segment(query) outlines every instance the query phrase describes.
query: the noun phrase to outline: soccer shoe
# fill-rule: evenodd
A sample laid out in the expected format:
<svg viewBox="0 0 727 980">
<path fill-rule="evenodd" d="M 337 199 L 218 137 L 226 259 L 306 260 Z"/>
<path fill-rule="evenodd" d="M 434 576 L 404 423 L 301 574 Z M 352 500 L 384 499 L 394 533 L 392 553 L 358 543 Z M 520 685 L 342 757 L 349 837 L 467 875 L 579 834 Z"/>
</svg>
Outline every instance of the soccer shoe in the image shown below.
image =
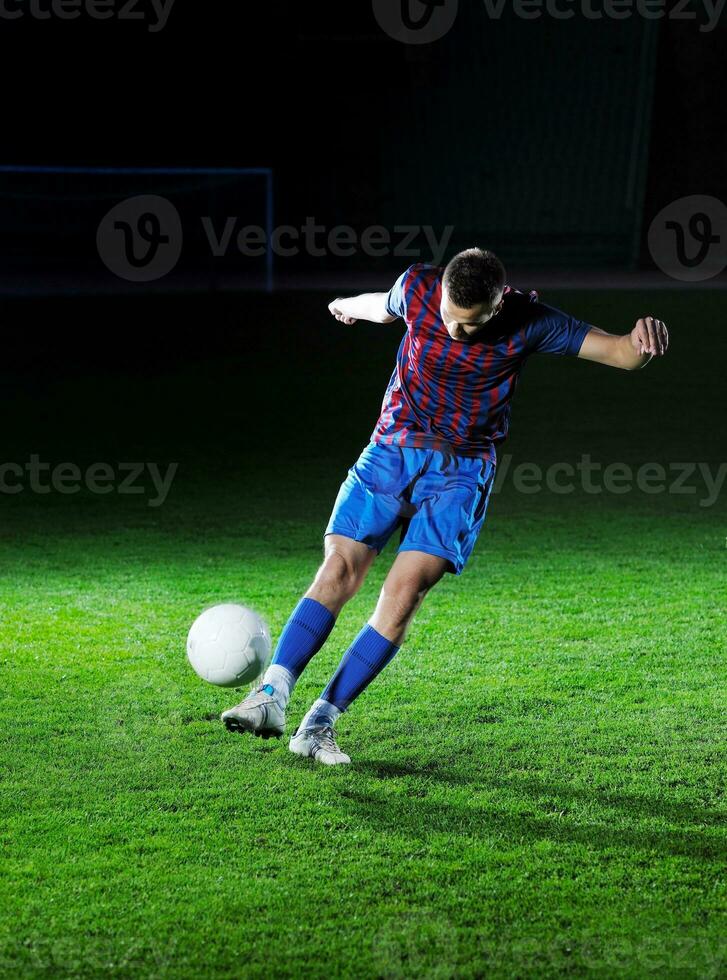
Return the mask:
<svg viewBox="0 0 727 980">
<path fill-rule="evenodd" d="M 283 735 L 285 726 L 285 715 L 284 710 L 275 698 L 264 691 L 264 686 L 260 686 L 239 704 L 223 713 L 220 717 L 229 731 L 247 732 L 265 739 L 272 737 L 279 737 Z"/>
<path fill-rule="evenodd" d="M 291 738 L 289 744 L 290 751 L 298 755 L 311 758 L 316 761 L 328 765 L 347 764 L 351 762 L 350 757 L 341 751 L 337 745 L 333 728 L 329 725 L 320 725 L 299 731 L 296 729 Z"/>
</svg>

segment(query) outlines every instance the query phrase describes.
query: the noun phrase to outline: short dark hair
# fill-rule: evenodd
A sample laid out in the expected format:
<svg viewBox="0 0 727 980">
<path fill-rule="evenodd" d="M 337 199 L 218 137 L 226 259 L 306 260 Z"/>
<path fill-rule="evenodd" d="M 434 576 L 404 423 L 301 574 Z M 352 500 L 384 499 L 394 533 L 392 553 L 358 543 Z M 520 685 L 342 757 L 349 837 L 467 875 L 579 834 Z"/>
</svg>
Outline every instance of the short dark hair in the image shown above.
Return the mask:
<svg viewBox="0 0 727 980">
<path fill-rule="evenodd" d="M 453 303 L 464 310 L 483 303 L 494 305 L 505 285 L 505 270 L 503 265 L 493 252 L 479 248 L 470 248 L 455 255 L 445 268 L 443 282 Z"/>
</svg>

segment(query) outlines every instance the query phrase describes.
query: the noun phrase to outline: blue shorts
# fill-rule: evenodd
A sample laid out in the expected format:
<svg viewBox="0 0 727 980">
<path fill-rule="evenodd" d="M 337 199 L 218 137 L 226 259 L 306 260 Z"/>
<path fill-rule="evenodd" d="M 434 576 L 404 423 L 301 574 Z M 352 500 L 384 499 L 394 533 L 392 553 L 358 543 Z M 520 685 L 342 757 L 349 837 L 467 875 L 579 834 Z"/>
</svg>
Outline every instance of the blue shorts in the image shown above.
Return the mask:
<svg viewBox="0 0 727 980">
<path fill-rule="evenodd" d="M 401 447 L 370 443 L 363 451 L 340 488 L 325 534 L 339 534 L 362 542 L 379 553 L 396 529 L 401 528 L 399 551 L 415 550 L 446 558 L 451 565 L 447 570 L 459 575 L 471 553 L 484 520 L 495 471 L 493 462 L 484 458 L 460 456 L 438 450 Z"/>
</svg>

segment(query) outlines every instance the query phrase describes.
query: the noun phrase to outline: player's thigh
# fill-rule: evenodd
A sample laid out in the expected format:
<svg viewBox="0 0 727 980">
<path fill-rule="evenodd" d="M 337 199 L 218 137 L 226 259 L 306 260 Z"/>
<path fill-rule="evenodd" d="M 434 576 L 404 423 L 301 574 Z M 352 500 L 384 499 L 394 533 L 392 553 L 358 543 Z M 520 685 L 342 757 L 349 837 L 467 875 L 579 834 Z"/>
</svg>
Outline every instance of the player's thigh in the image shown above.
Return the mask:
<svg viewBox="0 0 727 980">
<path fill-rule="evenodd" d="M 456 574 L 461 573 L 471 553 L 484 521 L 494 475 L 494 468 L 490 461 L 463 457 L 443 457 L 425 473 L 416 486 L 413 498 L 417 511 L 407 525 L 400 547 L 400 553 L 409 550 L 422 551 L 448 560 L 448 569 Z"/>
<path fill-rule="evenodd" d="M 396 529 L 400 526 L 409 506 L 403 497 L 411 478 L 401 451 L 396 447 L 369 444 L 362 452 L 339 489 L 325 532 L 326 536 L 340 535 L 355 540 L 380 552 Z"/>
</svg>

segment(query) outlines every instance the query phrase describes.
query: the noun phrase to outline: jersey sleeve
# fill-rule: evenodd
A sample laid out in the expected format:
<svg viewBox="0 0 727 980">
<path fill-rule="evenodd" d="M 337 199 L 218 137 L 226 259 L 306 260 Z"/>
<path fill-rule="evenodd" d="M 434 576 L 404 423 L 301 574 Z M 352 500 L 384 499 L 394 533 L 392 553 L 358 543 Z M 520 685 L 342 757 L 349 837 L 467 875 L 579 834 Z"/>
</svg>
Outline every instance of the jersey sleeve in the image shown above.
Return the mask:
<svg viewBox="0 0 727 980">
<path fill-rule="evenodd" d="M 390 290 L 386 300 L 386 309 L 389 314 L 396 317 L 406 318 L 407 302 L 407 286 L 413 267 L 410 267 L 400 276 Z"/>
<path fill-rule="evenodd" d="M 527 345 L 529 352 L 557 354 L 577 355 L 585 337 L 592 327 L 589 323 L 577 319 L 553 307 L 538 302 L 533 305 L 533 317 L 525 329 Z"/>
</svg>

